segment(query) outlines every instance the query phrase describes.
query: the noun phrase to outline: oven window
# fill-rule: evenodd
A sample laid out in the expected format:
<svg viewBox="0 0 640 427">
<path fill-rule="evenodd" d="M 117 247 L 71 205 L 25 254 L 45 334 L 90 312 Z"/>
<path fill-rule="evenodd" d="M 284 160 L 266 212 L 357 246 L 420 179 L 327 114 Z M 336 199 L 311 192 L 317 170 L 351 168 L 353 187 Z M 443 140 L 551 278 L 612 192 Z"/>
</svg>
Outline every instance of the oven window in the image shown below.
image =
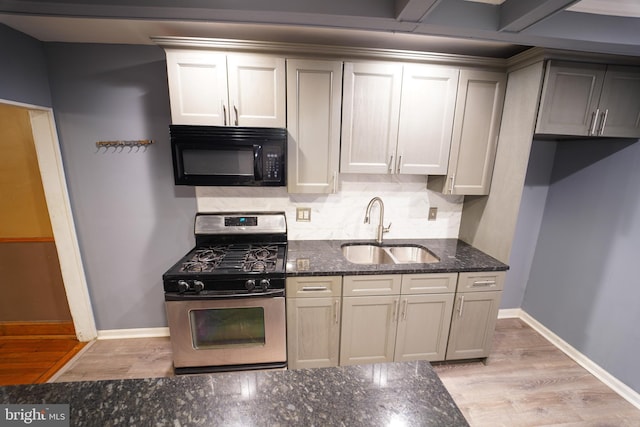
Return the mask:
<svg viewBox="0 0 640 427">
<path fill-rule="evenodd" d="M 236 346 L 252 346 L 265 344 L 265 319 L 263 307 L 250 307 L 246 308 L 229 308 L 194 310 L 189 311 L 193 345 L 194 349 L 209 349 Z"/>
<path fill-rule="evenodd" d="M 239 148 L 234 150 L 208 150 L 186 149 L 182 150 L 183 166 L 185 175 L 209 175 L 254 176 L 253 148 Z"/>
</svg>

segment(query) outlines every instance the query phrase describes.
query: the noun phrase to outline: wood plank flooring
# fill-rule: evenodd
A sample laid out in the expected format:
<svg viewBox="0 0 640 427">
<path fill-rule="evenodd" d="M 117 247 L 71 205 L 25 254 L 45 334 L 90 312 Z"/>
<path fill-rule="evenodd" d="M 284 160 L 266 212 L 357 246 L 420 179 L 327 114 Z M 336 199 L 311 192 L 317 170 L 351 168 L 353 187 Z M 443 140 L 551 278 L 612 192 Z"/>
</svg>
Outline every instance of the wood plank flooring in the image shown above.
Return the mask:
<svg viewBox="0 0 640 427">
<path fill-rule="evenodd" d="M 640 411 L 579 366 L 526 324 L 518 319 L 499 319 L 492 352 L 486 363 L 477 362 L 434 364 L 434 368 L 471 425 L 475 427 L 553 426 L 620 427 L 640 427 Z M 55 378 L 55 382 L 69 381 L 172 376 L 171 351 L 168 337 L 144 339 L 110 340 L 97 341 L 71 362 Z"/>
<path fill-rule="evenodd" d="M 0 324 L 0 385 L 31 384 L 47 382 L 57 372 L 75 355 L 86 345 L 76 339 L 72 322 L 8 322 Z"/>
<path fill-rule="evenodd" d="M 451 363 L 434 365 L 436 371 L 465 416 L 472 426 L 510 427 L 515 426 L 591 426 L 605 427 L 640 426 L 640 410 L 622 398 L 563 353 L 519 319 L 500 319 L 497 326 L 491 355 L 486 362 Z"/>
</svg>

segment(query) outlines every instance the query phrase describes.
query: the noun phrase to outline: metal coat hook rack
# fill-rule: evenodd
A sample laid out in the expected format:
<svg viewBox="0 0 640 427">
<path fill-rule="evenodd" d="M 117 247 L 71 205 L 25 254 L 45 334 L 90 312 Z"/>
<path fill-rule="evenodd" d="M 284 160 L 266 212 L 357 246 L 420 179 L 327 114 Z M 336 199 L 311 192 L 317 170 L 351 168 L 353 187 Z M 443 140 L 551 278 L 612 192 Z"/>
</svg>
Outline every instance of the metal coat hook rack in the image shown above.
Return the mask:
<svg viewBox="0 0 640 427">
<path fill-rule="evenodd" d="M 139 150 L 142 146 L 145 150 L 149 145 L 154 144 L 152 140 L 145 139 L 143 140 L 124 140 L 104 141 L 100 141 L 96 142 L 96 146 L 99 150 L 100 148 L 104 148 L 108 150 L 109 148 L 122 149 L 127 148 L 131 149 L 135 148 Z"/>
</svg>

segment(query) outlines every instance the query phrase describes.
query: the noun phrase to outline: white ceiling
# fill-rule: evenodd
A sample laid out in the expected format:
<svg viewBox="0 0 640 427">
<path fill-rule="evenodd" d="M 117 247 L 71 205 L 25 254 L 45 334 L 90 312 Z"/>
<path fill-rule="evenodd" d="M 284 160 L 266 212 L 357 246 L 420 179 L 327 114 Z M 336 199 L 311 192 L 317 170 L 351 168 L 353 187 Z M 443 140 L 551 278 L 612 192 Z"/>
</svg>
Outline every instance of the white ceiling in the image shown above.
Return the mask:
<svg viewBox="0 0 640 427">
<path fill-rule="evenodd" d="M 334 0 L 312 1 L 290 0 L 207 0 L 104 0 L 3 0 L 0 4 L 0 22 L 42 41 L 55 42 L 152 44 L 152 36 L 209 37 L 357 46 L 442 52 L 498 57 L 508 57 L 531 46 L 636 56 L 640 57 L 640 0 Z"/>
</svg>

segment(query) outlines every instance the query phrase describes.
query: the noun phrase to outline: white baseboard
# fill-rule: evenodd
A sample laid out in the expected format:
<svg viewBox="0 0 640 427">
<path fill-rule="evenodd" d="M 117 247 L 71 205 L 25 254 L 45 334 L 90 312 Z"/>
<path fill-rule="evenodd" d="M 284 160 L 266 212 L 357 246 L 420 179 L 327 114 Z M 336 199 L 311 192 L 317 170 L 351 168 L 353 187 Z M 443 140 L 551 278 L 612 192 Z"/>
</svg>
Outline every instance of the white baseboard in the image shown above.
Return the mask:
<svg viewBox="0 0 640 427">
<path fill-rule="evenodd" d="M 161 337 L 169 337 L 169 327 L 158 327 L 156 328 L 147 328 L 125 329 L 103 330 L 97 331 L 97 339 L 101 340 L 112 339 L 142 338 Z"/>
<path fill-rule="evenodd" d="M 626 400 L 640 410 L 640 394 L 619 380 L 561 338 L 523 310 L 519 308 L 516 309 L 503 309 L 499 311 L 498 318 L 518 318 L 526 323 L 569 357 Z"/>
</svg>

